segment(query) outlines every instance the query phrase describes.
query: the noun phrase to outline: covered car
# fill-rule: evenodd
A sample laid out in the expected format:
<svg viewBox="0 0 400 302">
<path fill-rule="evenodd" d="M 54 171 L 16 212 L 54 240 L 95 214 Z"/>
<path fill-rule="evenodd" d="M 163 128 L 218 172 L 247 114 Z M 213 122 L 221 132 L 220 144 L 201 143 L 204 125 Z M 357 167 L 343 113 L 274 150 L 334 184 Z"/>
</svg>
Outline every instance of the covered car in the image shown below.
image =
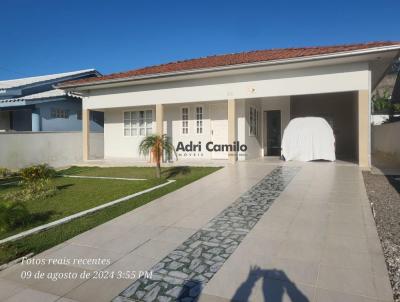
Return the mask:
<svg viewBox="0 0 400 302">
<path fill-rule="evenodd" d="M 282 143 L 282 155 L 286 161 L 295 160 L 302 161 L 323 160 L 334 161 L 336 160 L 335 151 L 335 136 L 332 128 L 324 118 L 316 117 L 303 117 L 301 118 L 296 118 L 290 121 L 284 132 Z"/>
</svg>

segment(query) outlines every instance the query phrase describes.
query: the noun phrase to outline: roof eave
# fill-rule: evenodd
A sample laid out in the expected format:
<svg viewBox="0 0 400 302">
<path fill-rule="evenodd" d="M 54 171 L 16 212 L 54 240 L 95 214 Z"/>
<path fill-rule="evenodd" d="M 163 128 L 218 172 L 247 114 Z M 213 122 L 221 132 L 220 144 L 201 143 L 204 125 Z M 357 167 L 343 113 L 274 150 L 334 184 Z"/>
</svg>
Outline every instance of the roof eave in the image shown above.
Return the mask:
<svg viewBox="0 0 400 302">
<path fill-rule="evenodd" d="M 371 54 L 376 53 L 400 50 L 400 44 L 370 48 L 365 49 L 334 53 L 325 54 L 312 56 L 300 57 L 267 61 L 262 61 L 251 63 L 238 64 L 232 65 L 220 66 L 209 68 L 192 69 L 172 72 L 152 74 L 139 76 L 135 76 L 92 82 L 94 83 L 87 83 L 67 85 L 57 85 L 56 87 L 61 89 L 68 90 L 68 88 L 86 88 L 93 89 L 94 86 L 127 82 L 133 81 L 137 82 L 137 81 L 160 78 L 165 78 L 174 76 L 196 74 L 212 72 L 258 67 L 295 63 L 320 60 L 354 56 Z"/>
<path fill-rule="evenodd" d="M 23 106 L 41 103 L 43 103 L 55 101 L 63 101 L 67 99 L 65 98 L 72 97 L 70 98 L 83 99 L 80 96 L 69 93 L 68 93 L 64 95 L 53 96 L 49 97 L 45 97 L 34 99 L 19 98 L 11 99 L 6 99 L 0 100 L 0 107 L 11 107 L 4 104 L 10 104 L 17 103 L 21 104 L 17 106 Z"/>
<path fill-rule="evenodd" d="M 58 78 L 51 79 L 39 81 L 27 84 L 12 86 L 3 89 L 22 89 L 33 88 L 39 86 L 40 86 L 54 82 L 65 79 L 64 81 L 68 81 L 68 78 L 71 78 L 79 76 L 83 76 L 93 74 L 97 76 L 97 77 L 101 77 L 103 75 L 95 69 L 90 69 L 86 71 L 81 73 L 62 77 Z M 53 87 L 58 84 L 57 83 L 50 85 Z"/>
</svg>

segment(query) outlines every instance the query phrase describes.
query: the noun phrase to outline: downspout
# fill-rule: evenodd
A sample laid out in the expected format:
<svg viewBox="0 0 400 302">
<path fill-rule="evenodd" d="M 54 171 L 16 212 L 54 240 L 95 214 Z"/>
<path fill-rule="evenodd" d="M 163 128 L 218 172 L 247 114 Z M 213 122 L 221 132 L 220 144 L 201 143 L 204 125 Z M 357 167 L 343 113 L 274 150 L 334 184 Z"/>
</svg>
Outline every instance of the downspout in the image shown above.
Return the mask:
<svg viewBox="0 0 400 302">
<path fill-rule="evenodd" d="M 372 150 L 372 127 L 371 123 L 372 103 L 372 95 L 371 70 L 369 70 L 368 73 L 368 84 L 369 90 L 368 107 L 369 105 L 368 114 L 368 121 L 369 125 L 368 130 L 368 138 L 369 142 L 368 146 L 368 165 L 370 169 L 372 166 L 372 158 L 371 154 Z"/>
</svg>

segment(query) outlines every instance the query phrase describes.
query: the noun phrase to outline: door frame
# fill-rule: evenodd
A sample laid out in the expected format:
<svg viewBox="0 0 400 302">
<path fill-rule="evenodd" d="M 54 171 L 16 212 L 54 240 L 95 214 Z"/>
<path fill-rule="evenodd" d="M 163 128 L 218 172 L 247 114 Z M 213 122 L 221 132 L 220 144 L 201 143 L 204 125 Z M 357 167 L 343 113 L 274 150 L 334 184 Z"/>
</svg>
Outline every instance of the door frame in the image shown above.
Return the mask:
<svg viewBox="0 0 400 302">
<path fill-rule="evenodd" d="M 280 109 L 263 109 L 262 114 L 262 132 L 261 130 L 262 138 L 262 157 L 278 157 L 276 156 L 271 156 L 267 155 L 268 153 L 268 141 L 267 137 L 268 133 L 268 128 L 267 130 L 268 122 L 267 113 L 270 111 L 279 111 L 280 113 L 280 130 L 281 140 L 282 142 L 283 132 L 283 110 L 279 108 Z"/>
<path fill-rule="evenodd" d="M 228 133 L 226 133 L 226 142 L 215 142 L 213 137 L 214 135 L 213 122 L 218 120 L 222 120 L 226 122 L 226 132 L 228 132 L 228 128 L 227 103 L 221 103 L 223 102 L 219 103 L 210 104 L 209 110 L 210 124 L 210 140 L 214 142 L 214 144 L 217 143 L 228 143 Z M 228 156 L 228 152 L 221 153 L 211 152 L 211 154 L 210 158 L 214 160 L 220 160 L 220 159 L 224 160 L 229 158 Z M 214 119 L 213 113 L 217 114 L 217 110 L 222 110 L 221 112 L 227 113 L 226 114 L 226 118 L 220 119 Z M 214 106 L 219 109 L 213 110 L 212 106 Z"/>
</svg>

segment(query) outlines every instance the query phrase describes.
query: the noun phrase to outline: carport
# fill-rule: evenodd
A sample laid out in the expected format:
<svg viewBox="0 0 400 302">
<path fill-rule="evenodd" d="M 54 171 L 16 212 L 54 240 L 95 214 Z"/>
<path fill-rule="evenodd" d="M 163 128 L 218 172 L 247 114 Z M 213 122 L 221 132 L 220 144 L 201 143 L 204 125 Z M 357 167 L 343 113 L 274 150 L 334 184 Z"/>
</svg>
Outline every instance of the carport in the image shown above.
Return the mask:
<svg viewBox="0 0 400 302">
<path fill-rule="evenodd" d="M 336 143 L 335 149 L 336 153 L 336 158 L 339 160 L 350 161 L 354 162 L 358 161 L 358 119 L 357 92 L 342 92 L 338 93 L 319 94 L 292 96 L 290 102 L 290 118 L 305 117 L 322 117 L 330 124 L 334 132 Z"/>
<path fill-rule="evenodd" d="M 334 132 L 335 138 L 336 160 L 358 163 L 362 166 L 368 166 L 369 142 L 369 123 L 368 119 L 369 101 L 369 92 L 365 90 L 363 91 L 347 91 L 327 93 L 309 94 L 305 94 L 258 99 L 259 106 L 262 112 L 261 133 L 262 141 L 260 142 L 263 156 L 281 156 L 281 141 L 284 131 L 290 120 L 300 117 L 320 117 L 325 119 L 331 126 Z"/>
</svg>

